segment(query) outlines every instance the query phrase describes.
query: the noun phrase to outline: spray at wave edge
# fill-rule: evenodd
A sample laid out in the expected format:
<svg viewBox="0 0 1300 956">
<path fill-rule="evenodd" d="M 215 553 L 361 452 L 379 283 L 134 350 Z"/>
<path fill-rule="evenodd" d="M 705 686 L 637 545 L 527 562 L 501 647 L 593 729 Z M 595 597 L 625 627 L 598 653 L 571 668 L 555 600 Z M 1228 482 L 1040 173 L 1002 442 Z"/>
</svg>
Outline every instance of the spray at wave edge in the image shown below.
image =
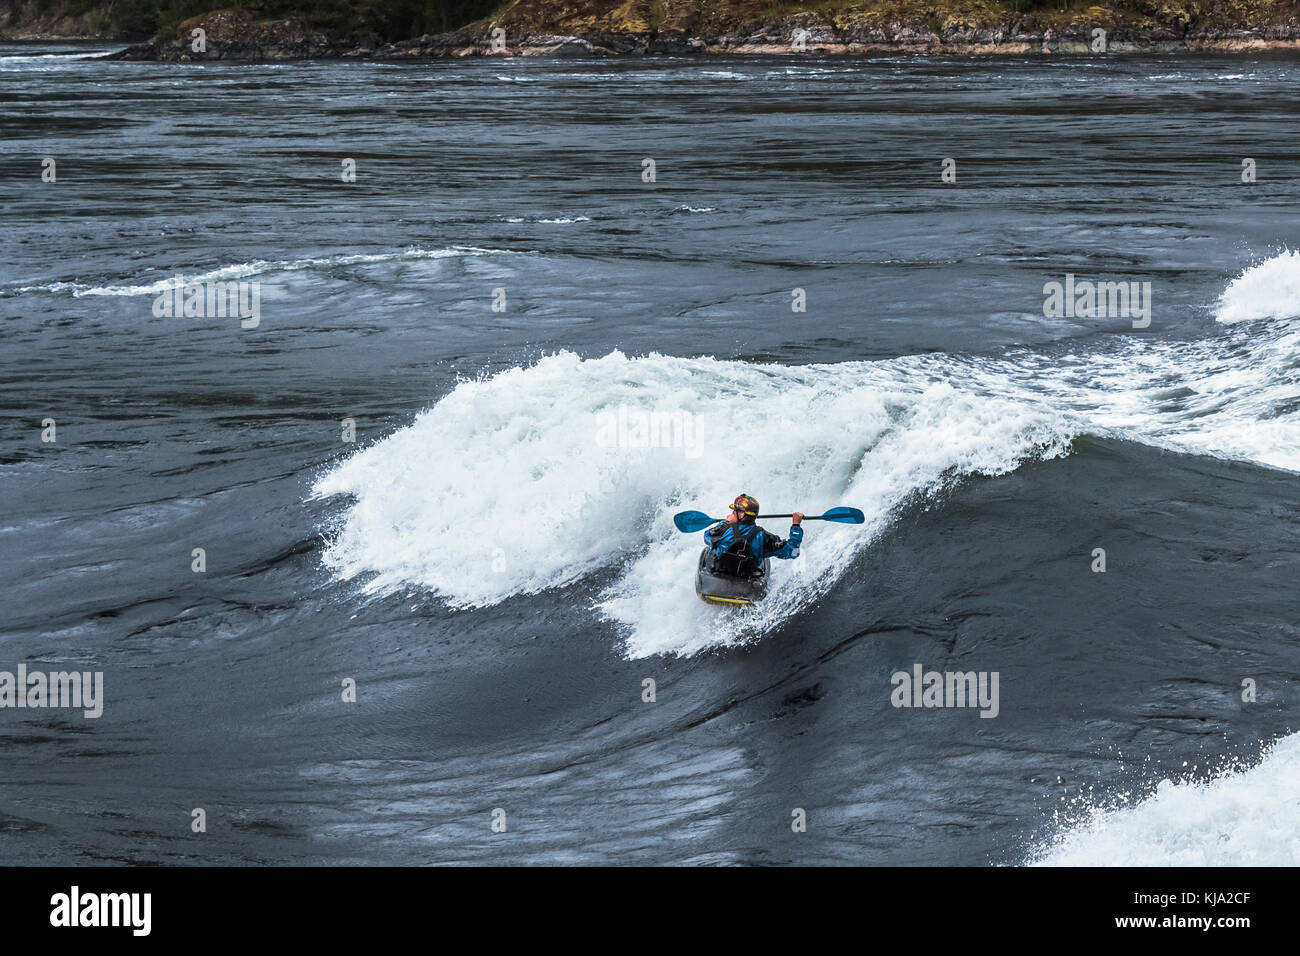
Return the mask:
<svg viewBox="0 0 1300 956">
<path fill-rule="evenodd" d="M 1299 258 L 1286 254 L 1252 268 L 1230 286 L 1221 309 L 1235 308 L 1231 290 L 1247 287 L 1259 328 L 1226 326 L 1223 335 L 1193 342 L 1108 338 L 1092 353 L 1057 354 L 1021 348 L 998 356 L 929 355 L 815 366 L 767 366 L 703 358 L 549 355 L 533 365 L 462 383 L 409 426 L 342 462 L 316 482 L 315 495 L 352 497 L 324 559 L 337 576 L 358 579 L 371 593 L 421 587 L 456 607 L 476 608 L 574 583 L 596 571 L 621 567 L 621 575 L 596 600 L 599 613 L 619 626 L 629 655 L 688 654 L 760 635 L 830 588 L 908 499 L 937 494 L 964 475 L 1000 475 L 1031 459 L 1065 454 L 1072 439 L 1086 433 L 1121 437 L 1191 452 L 1244 459 L 1300 470 L 1300 413 L 1294 409 L 1300 334 L 1289 321 L 1267 319 L 1286 305 Z M 670 516 L 679 508 L 726 500 L 758 480 L 767 499 L 791 502 L 811 513 L 851 500 L 867 514 L 863 529 L 819 528 L 796 564 L 781 571 L 764 606 L 719 623 L 716 611 L 699 605 L 690 593 L 697 550 L 675 535 Z M 445 549 L 443 541 L 464 540 L 456 516 L 467 512 L 491 527 L 509 528 L 508 543 Z M 743 458 L 699 452 L 727 439 L 737 421 L 746 422 L 750 453 Z M 1169 400 L 1172 381 L 1183 397 Z"/>
</svg>

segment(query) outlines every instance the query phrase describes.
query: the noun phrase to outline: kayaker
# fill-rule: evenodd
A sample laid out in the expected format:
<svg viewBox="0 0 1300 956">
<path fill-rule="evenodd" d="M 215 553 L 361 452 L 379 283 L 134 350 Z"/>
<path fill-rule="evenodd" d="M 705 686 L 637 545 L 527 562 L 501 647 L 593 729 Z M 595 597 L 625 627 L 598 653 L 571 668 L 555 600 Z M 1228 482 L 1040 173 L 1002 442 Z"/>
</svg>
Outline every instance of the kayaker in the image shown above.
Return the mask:
<svg viewBox="0 0 1300 956">
<path fill-rule="evenodd" d="M 711 550 L 711 570 L 715 573 L 746 577 L 759 572 L 766 558 L 792 559 L 797 557 L 803 534 L 801 523 L 804 517 L 803 513 L 793 512 L 789 540 L 785 541 L 757 525 L 756 518 L 759 512 L 759 503 L 749 495 L 741 494 L 733 501 L 730 512 L 722 522 L 705 531 L 706 540 Z"/>
</svg>

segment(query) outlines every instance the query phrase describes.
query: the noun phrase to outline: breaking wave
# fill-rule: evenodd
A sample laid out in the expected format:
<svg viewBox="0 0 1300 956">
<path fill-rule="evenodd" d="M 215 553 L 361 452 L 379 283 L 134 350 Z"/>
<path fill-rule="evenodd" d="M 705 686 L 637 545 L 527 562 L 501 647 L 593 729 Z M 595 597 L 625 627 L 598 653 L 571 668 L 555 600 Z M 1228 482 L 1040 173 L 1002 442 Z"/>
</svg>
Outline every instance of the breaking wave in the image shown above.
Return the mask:
<svg viewBox="0 0 1300 956">
<path fill-rule="evenodd" d="M 1300 471 L 1300 330 L 1292 322 L 1227 320 L 1221 334 L 1190 342 L 1098 335 L 1086 351 L 1018 348 L 996 356 L 924 355 L 869 362 L 792 366 L 618 353 L 588 360 L 567 352 L 460 384 L 407 427 L 344 460 L 318 479 L 314 494 L 350 498 L 325 554 L 326 565 L 341 578 L 360 580 L 371 593 L 423 588 L 455 607 L 483 607 L 612 572 L 615 581 L 593 591 L 592 606 L 624 634 L 627 655 L 686 654 L 753 639 L 820 597 L 853 567 L 854 557 L 885 529 L 902 505 L 935 497 L 964 477 L 1003 475 L 1029 460 L 1065 455 L 1076 437 L 1093 434 Z M 768 601 L 744 612 L 724 612 L 695 600 L 691 586 L 700 543 L 674 531 L 672 513 L 687 508 L 716 512 L 739 491 L 751 492 L 771 510 L 816 512 L 843 503 L 865 511 L 866 526 L 810 525 L 799 561 L 777 563 Z M 1221 309 L 1236 317 L 1247 287 L 1257 318 L 1274 317 L 1292 291 L 1300 260 L 1288 253 L 1250 269 L 1230 286 Z M 490 536 L 465 535 L 465 518 L 496 531 Z M 674 424 L 672 434 L 650 435 L 654 421 Z"/>
</svg>

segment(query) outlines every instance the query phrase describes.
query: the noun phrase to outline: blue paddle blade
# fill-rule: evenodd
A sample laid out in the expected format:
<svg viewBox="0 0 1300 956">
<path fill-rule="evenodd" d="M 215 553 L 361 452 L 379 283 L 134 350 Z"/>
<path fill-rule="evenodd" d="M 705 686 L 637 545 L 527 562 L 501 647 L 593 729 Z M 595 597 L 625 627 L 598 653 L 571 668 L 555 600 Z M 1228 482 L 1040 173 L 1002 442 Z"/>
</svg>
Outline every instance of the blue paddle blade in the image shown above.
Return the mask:
<svg viewBox="0 0 1300 956">
<path fill-rule="evenodd" d="M 848 507 L 838 507 L 829 510 L 819 517 L 823 520 L 844 523 L 862 524 L 865 520 L 863 512 L 857 509 Z"/>
<path fill-rule="evenodd" d="M 722 519 L 715 519 L 702 512 L 696 511 L 685 511 L 675 514 L 673 521 L 678 530 L 685 533 L 693 533 L 701 531 L 716 523 Z"/>
</svg>

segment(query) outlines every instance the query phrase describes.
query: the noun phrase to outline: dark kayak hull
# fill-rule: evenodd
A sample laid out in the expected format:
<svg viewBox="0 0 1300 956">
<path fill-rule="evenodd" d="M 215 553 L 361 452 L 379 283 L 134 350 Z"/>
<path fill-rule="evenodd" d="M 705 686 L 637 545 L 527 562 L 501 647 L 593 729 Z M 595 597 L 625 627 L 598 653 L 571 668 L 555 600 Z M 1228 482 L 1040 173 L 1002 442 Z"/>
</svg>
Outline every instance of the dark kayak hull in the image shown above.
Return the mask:
<svg viewBox="0 0 1300 956">
<path fill-rule="evenodd" d="M 706 547 L 701 552 L 695 584 L 696 593 L 705 602 L 722 606 L 741 607 L 757 603 L 766 596 L 770 569 L 770 561 L 763 561 L 763 573 L 747 578 L 712 573 L 707 567 L 709 551 Z"/>
</svg>

